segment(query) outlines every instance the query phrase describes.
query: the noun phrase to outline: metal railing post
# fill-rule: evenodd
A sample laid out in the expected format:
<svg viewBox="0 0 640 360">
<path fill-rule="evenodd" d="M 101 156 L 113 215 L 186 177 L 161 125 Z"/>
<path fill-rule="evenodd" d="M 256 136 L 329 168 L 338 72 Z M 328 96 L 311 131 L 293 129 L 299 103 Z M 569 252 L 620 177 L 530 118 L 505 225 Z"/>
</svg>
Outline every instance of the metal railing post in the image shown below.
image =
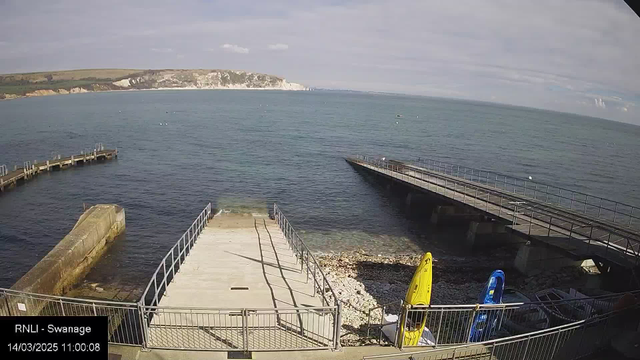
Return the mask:
<svg viewBox="0 0 640 360">
<path fill-rule="evenodd" d="M 530 341 L 530 337 L 531 339 L 530 335 L 527 339 L 527 341 L 525 347 L 524 353 L 522 359 L 522 360 L 526 360 L 527 359 L 526 357 Z"/>
<path fill-rule="evenodd" d="M 335 350 L 339 350 L 341 346 L 340 341 L 341 325 L 341 321 L 342 305 L 339 301 L 338 299 L 334 299 L 337 305 L 336 310 L 336 317 L 334 321 L 335 330 L 334 341 L 334 348 Z M 384 310 L 383 312 L 383 317 L 384 315 Z"/>
<path fill-rule="evenodd" d="M 530 209 L 531 213 L 530 211 L 530 222 L 529 226 L 528 235 L 531 235 L 532 222 L 533 216 L 533 211 L 534 210 Z"/>
<path fill-rule="evenodd" d="M 557 350 L 557 346 L 559 341 L 561 331 L 562 330 L 558 329 L 556 335 L 557 333 L 556 337 L 552 350 L 551 355 L 549 358 L 549 359 L 553 359 L 556 351 Z"/>
<path fill-rule="evenodd" d="M 242 327 L 243 347 L 243 351 L 247 352 L 249 350 L 248 341 L 248 313 L 247 309 L 243 309 L 241 310 L 242 318 Z"/>
<path fill-rule="evenodd" d="M 569 240 L 570 242 L 572 237 L 574 225 L 573 221 L 571 224 L 569 238 Z"/>
<path fill-rule="evenodd" d="M 584 207 L 584 211 L 583 211 L 586 215 L 587 213 L 587 207 L 588 199 L 588 195 L 586 195 L 585 198 Z"/>
<path fill-rule="evenodd" d="M 598 214 L 597 218 L 600 218 L 601 214 L 602 206 L 603 198 L 600 198 L 599 204 L 598 207 Z"/>
<path fill-rule="evenodd" d="M 145 299 L 140 300 L 137 304 L 139 316 L 140 328 L 142 331 L 142 342 L 141 346 L 143 350 L 148 349 L 149 343 L 149 331 L 147 322 L 148 318 L 148 314 L 146 313 L 145 308 L 142 302 Z"/>
<path fill-rule="evenodd" d="M 442 326 L 442 323 L 444 315 L 444 309 L 441 309 L 440 312 L 440 318 L 438 324 L 438 328 L 435 339 L 435 345 L 433 346 L 437 347 L 439 343 L 439 337 Z"/>
<path fill-rule="evenodd" d="M 172 282 L 175 277 L 175 267 L 174 250 L 175 247 L 171 249 L 172 261 L 171 265 L 172 273 Z"/>
<path fill-rule="evenodd" d="M 166 261 L 167 257 L 166 256 L 163 260 L 163 272 L 165 289 L 164 290 L 164 295 L 167 295 L 168 293 L 167 275 L 166 266 Z"/>
<path fill-rule="evenodd" d="M 471 332 L 473 327 L 473 323 L 475 319 L 475 317 L 479 309 L 480 305 L 476 304 L 475 308 L 473 310 L 468 322 L 466 334 L 466 338 L 465 338 L 464 342 L 469 342 L 471 337 Z"/>
</svg>

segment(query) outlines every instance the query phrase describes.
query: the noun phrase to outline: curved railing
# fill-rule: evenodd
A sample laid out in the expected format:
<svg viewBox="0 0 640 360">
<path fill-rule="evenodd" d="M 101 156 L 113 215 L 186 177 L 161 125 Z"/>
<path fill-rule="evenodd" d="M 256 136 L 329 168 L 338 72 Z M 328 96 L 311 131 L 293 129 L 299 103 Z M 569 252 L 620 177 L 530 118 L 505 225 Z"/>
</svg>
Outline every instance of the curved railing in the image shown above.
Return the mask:
<svg viewBox="0 0 640 360">
<path fill-rule="evenodd" d="M 405 329 L 398 329 L 398 323 L 385 323 L 384 318 L 385 314 L 394 313 L 398 314 L 398 319 L 405 317 L 408 324 L 424 322 L 425 326 L 434 337 L 430 340 L 433 346 L 448 346 L 481 341 L 535 331 L 597 316 L 613 311 L 615 304 L 625 296 L 640 296 L 640 290 L 622 293 L 617 293 L 598 296 L 551 301 L 537 301 L 522 303 L 445 305 L 434 305 L 424 306 L 404 304 L 402 301 L 390 304 L 381 305 L 368 310 L 368 337 L 377 338 L 379 343 L 382 343 L 383 335 L 382 327 L 391 325 L 396 328 L 394 345 L 400 349 L 404 347 L 401 333 Z M 473 322 L 480 317 L 495 322 L 489 331 L 479 331 Z"/>
<path fill-rule="evenodd" d="M 628 311 L 637 311 L 640 305 L 636 304 L 621 310 L 616 310 L 594 317 L 538 331 L 490 340 L 440 348 L 434 347 L 425 350 L 382 355 L 364 356 L 365 360 L 381 359 L 396 360 L 462 360 L 466 359 L 535 360 L 564 359 L 569 360 L 582 358 L 608 345 L 610 340 L 616 337 L 624 330 L 636 331 L 638 324 L 637 318 L 627 316 Z"/>
</svg>

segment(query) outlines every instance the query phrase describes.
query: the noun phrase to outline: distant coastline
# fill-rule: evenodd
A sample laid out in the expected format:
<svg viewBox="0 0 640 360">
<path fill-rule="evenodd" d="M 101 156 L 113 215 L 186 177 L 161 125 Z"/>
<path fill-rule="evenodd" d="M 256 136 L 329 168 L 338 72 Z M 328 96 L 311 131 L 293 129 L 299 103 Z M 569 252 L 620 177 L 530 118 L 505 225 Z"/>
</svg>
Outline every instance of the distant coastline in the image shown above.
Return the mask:
<svg viewBox="0 0 640 360">
<path fill-rule="evenodd" d="M 232 70 L 205 70 L 201 69 L 193 70 L 185 69 L 171 70 L 99 69 L 81 70 L 0 75 L 0 99 L 7 100 L 28 97 L 75 94 L 79 93 L 113 91 L 152 90 L 188 90 L 211 89 L 246 90 L 265 90 L 308 91 L 309 88 L 301 84 L 289 82 L 284 78 L 272 75 Z"/>
</svg>

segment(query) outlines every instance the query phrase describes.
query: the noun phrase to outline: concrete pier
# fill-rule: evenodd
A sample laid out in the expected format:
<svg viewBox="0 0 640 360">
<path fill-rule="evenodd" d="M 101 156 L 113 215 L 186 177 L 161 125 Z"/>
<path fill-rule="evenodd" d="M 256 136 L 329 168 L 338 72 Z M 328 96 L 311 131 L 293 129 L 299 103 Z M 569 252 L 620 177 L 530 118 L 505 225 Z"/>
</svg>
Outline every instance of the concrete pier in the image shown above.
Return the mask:
<svg viewBox="0 0 640 360">
<path fill-rule="evenodd" d="M 571 266 L 580 266 L 584 261 L 568 258 L 561 253 L 548 246 L 532 244 L 530 241 L 521 245 L 513 265 L 522 273 L 528 275 L 544 270 L 554 269 Z"/>
<path fill-rule="evenodd" d="M 116 205 L 101 205 L 93 206 L 83 213 L 71 231 L 39 262 L 12 286 L 11 290 L 50 295 L 62 295 L 86 274 L 108 248 L 109 243 L 124 231 L 126 226 L 124 209 Z M 41 309 L 36 303 L 32 306 L 28 306 L 23 310 L 11 305 L 12 312 L 22 311 L 21 315 L 37 315 Z"/>
<path fill-rule="evenodd" d="M 199 236 L 196 244 L 160 302 L 159 306 L 182 306 L 228 308 L 269 308 L 305 306 L 307 307 L 322 306 L 319 297 L 315 297 L 311 281 L 307 280 L 306 272 L 302 272 L 300 263 L 295 257 L 277 224 L 266 215 L 238 214 L 227 213 L 216 216 Z"/>
<path fill-rule="evenodd" d="M 507 232 L 505 225 L 494 221 L 470 221 L 466 237 L 466 243 L 468 250 L 472 250 L 475 248 L 489 248 L 503 246 L 509 244 L 521 242 L 526 242 L 526 241 L 518 238 L 510 233 Z"/>
<path fill-rule="evenodd" d="M 480 221 L 485 218 L 482 214 L 473 211 L 467 208 L 458 207 L 451 205 L 443 205 L 445 206 L 438 205 L 433 210 L 430 220 L 431 224 L 436 225 L 467 224 L 470 221 Z"/>
<path fill-rule="evenodd" d="M 23 167 L 14 166 L 11 171 L 4 165 L 0 165 L 0 194 L 6 190 L 24 183 L 40 173 L 49 171 L 66 169 L 72 166 L 81 165 L 97 161 L 102 161 L 117 158 L 118 154 L 117 149 L 111 150 L 100 148 L 89 152 L 65 157 L 59 156 L 55 159 L 40 162 L 36 161 L 33 162 L 29 161 L 24 162 Z"/>
<path fill-rule="evenodd" d="M 114 239 L 125 230 L 125 210 L 117 205 L 105 205 L 99 204 L 92 207 L 82 214 L 72 230 L 37 264 L 12 286 L 13 290 L 52 295 L 61 295 L 87 272 L 100 257 L 106 249 L 108 243 Z"/>
<path fill-rule="evenodd" d="M 302 265 L 277 223 L 266 214 L 238 214 L 224 213 L 214 217 L 198 236 L 197 241 L 167 287 L 149 324 L 148 347 L 221 350 L 243 349 L 247 350 L 269 350 L 301 348 L 335 348 L 335 309 L 329 309 L 333 305 L 325 303 L 321 294 L 307 268 Z"/>
<path fill-rule="evenodd" d="M 439 223 L 442 217 L 452 218 L 456 212 L 481 214 L 485 219 L 469 219 L 480 223 L 491 219 L 504 225 L 507 232 L 526 240 L 552 247 L 570 259 L 581 260 L 592 259 L 605 263 L 610 266 L 628 270 L 640 264 L 640 230 L 630 226 L 636 218 L 630 210 L 626 213 L 613 211 L 613 221 L 585 211 L 589 205 L 585 199 L 581 204 L 582 212 L 576 211 L 573 199 L 568 208 L 547 201 L 550 196 L 559 196 L 548 192 L 549 185 L 532 184 L 522 183 L 517 186 L 512 184 L 523 180 L 509 179 L 510 183 L 506 185 L 508 177 L 502 174 L 499 182 L 496 174 L 449 164 L 445 167 L 438 163 L 427 168 L 404 162 L 363 157 L 346 158 L 346 161 L 358 170 L 362 170 L 403 187 L 409 191 L 423 192 L 451 205 L 452 207 L 439 207 L 432 215 L 432 222 Z M 475 240 L 480 225 L 471 226 L 468 238 Z M 625 216 L 626 225 L 615 221 L 615 216 Z M 599 212 L 611 211 L 603 207 L 596 207 Z M 461 211 L 453 208 L 466 209 Z"/>
</svg>

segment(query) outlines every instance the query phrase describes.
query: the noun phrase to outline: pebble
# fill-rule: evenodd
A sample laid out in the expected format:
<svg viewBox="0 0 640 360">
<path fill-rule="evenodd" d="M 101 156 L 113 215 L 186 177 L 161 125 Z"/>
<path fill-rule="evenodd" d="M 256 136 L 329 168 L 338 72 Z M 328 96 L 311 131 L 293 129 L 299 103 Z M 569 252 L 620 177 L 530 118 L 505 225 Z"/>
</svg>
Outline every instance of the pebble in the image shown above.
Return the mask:
<svg viewBox="0 0 640 360">
<path fill-rule="evenodd" d="M 414 272 L 421 258 L 421 254 L 409 255 L 394 255 L 368 254 L 363 251 L 357 251 L 334 254 L 320 254 L 317 258 L 333 288 L 343 304 L 341 341 L 344 346 L 364 345 L 377 342 L 377 332 L 373 332 L 367 338 L 367 330 L 369 322 L 376 324 L 381 321 L 383 305 L 387 314 L 399 314 L 401 301 L 404 297 Z M 560 287 L 571 284 L 583 273 L 578 269 L 572 268 L 545 272 L 529 277 L 521 275 L 510 266 L 505 266 L 513 261 L 513 254 L 503 253 L 503 258 L 474 256 L 472 261 L 467 257 L 446 256 L 434 257 L 433 268 L 432 304 L 475 304 L 479 294 L 484 287 L 488 277 L 493 270 L 500 268 L 506 272 L 506 286 L 514 287 L 527 294 L 549 287 Z"/>
</svg>

